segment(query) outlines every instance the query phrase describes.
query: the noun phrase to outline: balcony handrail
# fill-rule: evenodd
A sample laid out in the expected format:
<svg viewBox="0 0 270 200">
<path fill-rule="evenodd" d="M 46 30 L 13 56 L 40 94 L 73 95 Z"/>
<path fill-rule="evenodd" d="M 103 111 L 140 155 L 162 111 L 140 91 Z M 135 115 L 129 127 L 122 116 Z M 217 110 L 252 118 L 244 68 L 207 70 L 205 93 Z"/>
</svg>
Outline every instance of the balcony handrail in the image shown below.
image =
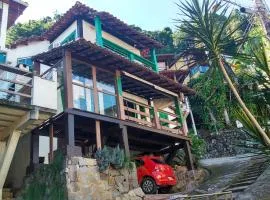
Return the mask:
<svg viewBox="0 0 270 200">
<path fill-rule="evenodd" d="M 104 47 L 105 47 L 123 56 L 128 58 L 132 61 L 133 60 L 137 61 L 141 63 L 147 67 L 151 69 L 155 66 L 155 64 L 149 60 L 142 57 L 124 48 L 119 45 L 112 42 L 104 38 L 103 39 L 103 43 Z"/>
</svg>

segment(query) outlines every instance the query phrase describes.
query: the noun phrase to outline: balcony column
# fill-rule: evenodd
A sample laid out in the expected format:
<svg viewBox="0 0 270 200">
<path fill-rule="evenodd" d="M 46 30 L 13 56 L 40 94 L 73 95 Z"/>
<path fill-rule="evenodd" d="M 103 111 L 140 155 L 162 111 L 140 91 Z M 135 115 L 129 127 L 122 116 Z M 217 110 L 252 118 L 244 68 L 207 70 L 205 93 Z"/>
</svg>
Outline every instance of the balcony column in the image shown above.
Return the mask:
<svg viewBox="0 0 270 200">
<path fill-rule="evenodd" d="M 99 114 L 99 100 L 98 95 L 97 78 L 97 71 L 95 66 L 92 66 L 92 74 L 93 84 L 94 106 L 94 112 L 98 114 Z M 102 148 L 101 129 L 101 124 L 99 120 L 95 120 L 95 125 L 96 137 L 96 141 L 97 149 L 101 149 Z"/>
<path fill-rule="evenodd" d="M 121 72 L 118 70 L 116 70 L 115 80 L 115 84 L 117 99 L 118 114 L 118 118 L 122 119 L 120 120 L 125 120 L 125 113 L 124 109 L 123 94 L 122 87 Z"/>
<path fill-rule="evenodd" d="M 155 49 L 151 49 L 150 52 L 151 61 L 154 63 L 154 66 L 152 67 L 153 71 L 157 72 L 158 74 L 159 70 L 158 65 L 156 54 L 156 53 Z"/>
<path fill-rule="evenodd" d="M 149 112 L 153 115 L 154 119 L 153 118 L 154 122 L 154 126 L 158 129 L 161 129 L 160 120 L 159 121 L 158 111 L 154 104 L 153 100 L 149 100 L 149 103 L 151 107 L 151 112 Z"/>
<path fill-rule="evenodd" d="M 63 64 L 64 63 L 63 69 L 64 87 L 64 95 L 65 99 L 64 104 L 64 110 L 69 108 L 73 108 L 73 93 L 72 76 L 72 63 L 71 52 L 66 50 L 64 52 Z"/>
<path fill-rule="evenodd" d="M 102 24 L 99 16 L 96 16 L 94 22 L 95 22 L 96 38 L 96 44 L 99 46 L 103 47 L 102 31 Z"/>
</svg>

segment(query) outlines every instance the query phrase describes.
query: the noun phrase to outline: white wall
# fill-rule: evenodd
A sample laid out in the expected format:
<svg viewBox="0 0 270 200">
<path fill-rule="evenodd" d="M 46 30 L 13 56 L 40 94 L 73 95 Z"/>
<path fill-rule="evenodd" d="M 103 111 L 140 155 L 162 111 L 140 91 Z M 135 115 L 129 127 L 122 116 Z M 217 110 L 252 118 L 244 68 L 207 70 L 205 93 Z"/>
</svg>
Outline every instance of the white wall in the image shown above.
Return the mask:
<svg viewBox="0 0 270 200">
<path fill-rule="evenodd" d="M 114 36 L 104 31 L 102 31 L 102 34 L 103 38 L 104 38 L 126 49 L 138 55 L 140 55 L 140 50 L 130 45 Z M 92 43 L 96 43 L 96 36 L 95 27 L 91 24 L 85 21 L 83 21 L 83 36 L 87 41 L 91 41 Z"/>
<path fill-rule="evenodd" d="M 58 46 L 55 44 L 59 44 L 60 43 L 68 36 L 74 31 L 76 31 L 76 36 L 77 34 L 77 20 L 75 21 L 65 30 L 52 42 L 54 47 Z"/>
<path fill-rule="evenodd" d="M 57 110 L 57 83 L 56 81 L 52 81 L 40 78 L 41 77 L 34 76 L 33 79 L 32 98 L 32 105 L 38 106 L 55 110 Z"/>
<path fill-rule="evenodd" d="M 19 58 L 26 57 L 30 57 L 43 52 L 47 51 L 49 46 L 49 41 L 45 40 L 47 41 L 35 41 L 31 42 L 27 45 L 18 45 L 16 48 L 12 49 L 8 49 L 7 54 L 7 62 L 10 62 L 12 67 L 17 65 L 17 59 Z"/>
<path fill-rule="evenodd" d="M 95 27 L 87 22 L 83 20 L 83 35 L 84 39 L 88 40 L 86 41 L 91 41 L 92 43 L 96 43 L 96 36 Z"/>
<path fill-rule="evenodd" d="M 3 8 L 2 17 L 0 37 L 0 50 L 5 50 L 6 34 L 7 29 L 8 17 L 8 13 L 9 5 L 5 3 L 3 3 Z M 2 3 L 1 1 L 0 3 Z"/>
</svg>

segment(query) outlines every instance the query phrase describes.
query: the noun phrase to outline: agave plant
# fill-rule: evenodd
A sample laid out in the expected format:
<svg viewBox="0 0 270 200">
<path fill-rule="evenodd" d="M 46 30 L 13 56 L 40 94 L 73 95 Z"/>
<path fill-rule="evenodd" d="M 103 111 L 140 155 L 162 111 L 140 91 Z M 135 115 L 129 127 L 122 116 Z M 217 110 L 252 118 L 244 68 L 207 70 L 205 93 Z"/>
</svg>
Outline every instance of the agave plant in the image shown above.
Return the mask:
<svg viewBox="0 0 270 200">
<path fill-rule="evenodd" d="M 246 105 L 235 86 L 228 73 L 225 66 L 225 60 L 224 55 L 230 55 L 231 52 L 229 47 L 232 42 L 232 38 L 237 43 L 241 43 L 243 40 L 243 38 L 237 38 L 233 35 L 239 30 L 240 27 L 232 28 L 231 24 L 233 20 L 232 14 L 229 12 L 229 8 L 227 4 L 223 4 L 222 1 L 218 2 L 213 0 L 192 0 L 182 3 L 178 4 L 180 11 L 181 18 L 176 21 L 180 23 L 178 27 L 181 31 L 188 35 L 189 35 L 190 39 L 194 45 L 192 48 L 199 48 L 207 52 L 210 67 L 219 69 L 228 85 L 235 98 L 243 111 L 249 119 L 252 125 L 256 128 L 267 145 L 270 146 L 270 139 Z M 232 51 L 233 55 L 236 52 Z"/>
</svg>

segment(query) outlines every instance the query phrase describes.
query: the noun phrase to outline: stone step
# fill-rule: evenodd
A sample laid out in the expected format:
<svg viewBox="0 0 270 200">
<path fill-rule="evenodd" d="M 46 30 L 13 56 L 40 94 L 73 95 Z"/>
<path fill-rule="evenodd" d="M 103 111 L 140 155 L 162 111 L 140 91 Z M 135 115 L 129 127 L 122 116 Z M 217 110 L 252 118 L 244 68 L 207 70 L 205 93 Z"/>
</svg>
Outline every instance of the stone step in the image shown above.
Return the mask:
<svg viewBox="0 0 270 200">
<path fill-rule="evenodd" d="M 247 186 L 240 186 L 238 187 L 231 187 L 233 188 L 230 187 L 225 190 L 226 191 L 230 191 L 234 193 L 236 192 L 240 192 L 243 191 L 249 187 Z"/>
<path fill-rule="evenodd" d="M 248 181 L 251 180 L 255 180 L 259 177 L 257 176 L 254 176 L 250 177 L 242 177 L 239 179 L 234 182 Z"/>
<path fill-rule="evenodd" d="M 250 185 L 255 182 L 255 180 L 252 180 L 248 181 L 243 181 L 234 183 L 229 187 L 243 186 L 248 185 L 246 186 Z"/>
</svg>

